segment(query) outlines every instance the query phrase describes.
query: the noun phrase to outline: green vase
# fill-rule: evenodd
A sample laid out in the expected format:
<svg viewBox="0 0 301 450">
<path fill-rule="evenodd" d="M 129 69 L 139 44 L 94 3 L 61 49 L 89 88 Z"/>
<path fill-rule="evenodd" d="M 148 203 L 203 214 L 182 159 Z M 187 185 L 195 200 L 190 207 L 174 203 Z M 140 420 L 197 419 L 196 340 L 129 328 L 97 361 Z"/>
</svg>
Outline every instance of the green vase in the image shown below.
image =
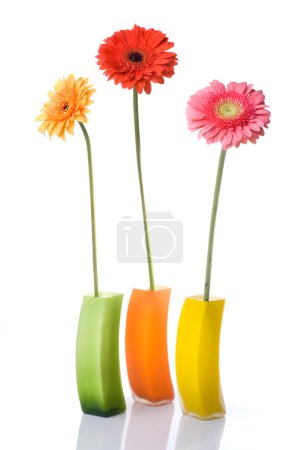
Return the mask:
<svg viewBox="0 0 301 450">
<path fill-rule="evenodd" d="M 78 392 L 82 410 L 85 413 L 105 417 L 109 417 L 124 412 L 126 407 L 121 381 L 119 359 L 119 328 L 123 294 L 107 293 L 99 293 L 98 298 L 90 295 L 84 297 L 79 320 L 76 349 L 76 367 Z"/>
</svg>

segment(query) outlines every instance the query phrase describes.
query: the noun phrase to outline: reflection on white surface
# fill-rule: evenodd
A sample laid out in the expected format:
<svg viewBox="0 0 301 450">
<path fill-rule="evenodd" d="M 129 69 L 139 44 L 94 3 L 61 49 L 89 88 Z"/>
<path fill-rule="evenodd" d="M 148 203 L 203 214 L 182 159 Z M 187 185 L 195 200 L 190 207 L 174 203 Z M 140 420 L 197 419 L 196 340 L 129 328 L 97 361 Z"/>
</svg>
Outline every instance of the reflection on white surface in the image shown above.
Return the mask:
<svg viewBox="0 0 301 450">
<path fill-rule="evenodd" d="M 109 418 L 103 418 L 84 414 L 81 421 L 76 450 L 199 450 L 219 450 L 225 423 L 225 418 L 203 421 L 186 415 L 180 416 L 181 411 L 177 409 L 174 423 L 175 407 L 173 403 L 155 407 L 145 405 L 134 402 L 126 414 L 122 414 Z M 176 426 L 179 418 L 179 427 Z"/>
<path fill-rule="evenodd" d="M 77 450 L 120 450 L 126 417 L 125 413 L 108 418 L 103 418 L 84 414 L 82 418 L 78 436 L 77 446 Z"/>
<path fill-rule="evenodd" d="M 216 419 L 204 421 L 183 415 L 180 422 L 176 441 L 175 450 L 219 450 L 222 436 L 225 424 L 225 418 Z"/>
<path fill-rule="evenodd" d="M 124 450 L 166 450 L 168 442 L 169 433 L 174 413 L 174 407 L 173 403 L 156 407 L 148 406 L 137 403 L 134 403 L 130 411 L 130 415 L 125 442 Z"/>
</svg>

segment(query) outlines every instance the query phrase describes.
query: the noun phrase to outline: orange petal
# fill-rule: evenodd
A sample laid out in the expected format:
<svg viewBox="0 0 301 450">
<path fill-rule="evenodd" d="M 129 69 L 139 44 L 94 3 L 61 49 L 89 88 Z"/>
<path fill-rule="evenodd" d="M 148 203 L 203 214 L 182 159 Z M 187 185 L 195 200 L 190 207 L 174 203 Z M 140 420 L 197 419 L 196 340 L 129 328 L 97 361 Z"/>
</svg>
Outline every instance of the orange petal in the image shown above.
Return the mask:
<svg viewBox="0 0 301 450">
<path fill-rule="evenodd" d="M 54 130 L 54 131 L 59 138 L 62 131 L 65 127 L 65 121 L 61 121 L 63 122 L 58 122 L 55 127 Z"/>
<path fill-rule="evenodd" d="M 74 121 L 70 122 L 70 123 L 67 129 L 68 133 L 72 135 L 74 134 L 74 128 L 75 122 Z"/>
<path fill-rule="evenodd" d="M 88 108 L 84 107 L 83 107 L 80 112 L 82 114 L 86 114 L 91 112 Z"/>
<path fill-rule="evenodd" d="M 64 85 L 63 81 L 60 79 L 59 79 L 56 84 L 54 88 L 56 93 L 60 92 Z"/>
<path fill-rule="evenodd" d="M 80 115 L 76 117 L 76 120 L 79 122 L 88 122 L 88 120 L 86 116 L 81 114 Z"/>
<path fill-rule="evenodd" d="M 43 133 L 47 130 L 48 126 L 47 122 L 45 122 L 41 124 L 40 125 L 38 129 L 39 132 Z"/>
<path fill-rule="evenodd" d="M 44 113 L 41 114 L 35 118 L 35 121 L 42 121 L 46 119 L 47 117 L 48 116 Z"/>
<path fill-rule="evenodd" d="M 67 87 L 69 88 L 73 88 L 75 83 L 75 79 L 73 74 L 70 74 L 67 79 L 66 82 Z"/>
</svg>

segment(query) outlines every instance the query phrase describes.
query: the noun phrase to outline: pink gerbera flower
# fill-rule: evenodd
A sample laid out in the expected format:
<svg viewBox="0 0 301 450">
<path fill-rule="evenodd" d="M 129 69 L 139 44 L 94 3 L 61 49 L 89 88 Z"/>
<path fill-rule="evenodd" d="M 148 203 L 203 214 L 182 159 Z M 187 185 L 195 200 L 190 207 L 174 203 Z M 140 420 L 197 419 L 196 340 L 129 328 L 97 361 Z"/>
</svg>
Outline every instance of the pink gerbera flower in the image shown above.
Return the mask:
<svg viewBox="0 0 301 450">
<path fill-rule="evenodd" d="M 264 135 L 264 130 L 270 121 L 270 112 L 266 109 L 264 92 L 254 90 L 252 85 L 245 82 L 240 83 L 232 82 L 226 86 L 215 80 L 209 86 L 193 94 L 188 102 L 187 111 L 188 126 L 191 131 L 199 130 L 198 138 L 204 137 L 208 144 L 217 142 L 221 142 L 223 150 L 226 150 L 233 146 L 237 147 L 242 143 L 246 143 L 250 141 L 255 144 L 259 137 Z"/>
</svg>

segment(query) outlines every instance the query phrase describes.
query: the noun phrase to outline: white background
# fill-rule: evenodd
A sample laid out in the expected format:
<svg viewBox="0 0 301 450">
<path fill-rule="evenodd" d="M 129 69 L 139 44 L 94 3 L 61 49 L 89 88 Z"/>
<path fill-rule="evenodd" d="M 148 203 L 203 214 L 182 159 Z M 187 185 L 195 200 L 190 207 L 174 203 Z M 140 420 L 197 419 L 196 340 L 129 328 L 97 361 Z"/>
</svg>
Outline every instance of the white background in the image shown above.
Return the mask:
<svg viewBox="0 0 301 450">
<path fill-rule="evenodd" d="M 181 264 L 155 264 L 155 283 L 172 287 L 169 328 L 171 369 L 174 382 L 174 350 L 177 322 L 183 299 L 189 295 L 202 293 L 209 220 L 219 149 L 218 145 L 208 146 L 187 130 L 185 115 L 186 103 L 190 95 L 214 79 L 224 82 L 246 81 L 263 90 L 272 113 L 270 128 L 257 144 L 229 150 L 226 160 L 217 225 L 212 280 L 212 294 L 227 298 L 221 341 L 221 372 L 227 415 L 220 450 L 251 450 L 300 448 L 300 294 L 300 164 L 300 17 L 297 0 L 280 1 L 159 1 L 145 2 L 132 0 L 110 2 L 67 0 L 50 1 L 12 1 L 2 6 L 0 22 L 1 43 L 0 250 L 0 347 L 1 351 L 0 394 L 1 449 L 75 449 L 82 415 L 77 397 L 74 362 L 77 323 L 83 295 L 93 290 L 92 278 L 88 179 L 85 144 L 79 128 L 65 143 L 55 138 L 51 141 L 39 134 L 34 120 L 57 79 L 72 72 L 77 76 L 88 76 L 97 90 L 88 125 L 93 147 L 96 199 L 100 289 L 125 293 L 121 325 L 121 358 L 123 383 L 129 407 L 125 423 L 130 421 L 131 401 L 124 360 L 124 326 L 128 297 L 133 287 L 148 288 L 147 266 L 143 264 L 120 264 L 116 256 L 116 226 L 125 214 L 141 219 L 134 144 L 131 92 L 109 82 L 97 68 L 95 56 L 101 41 L 117 30 L 137 24 L 162 30 L 174 42 L 179 61 L 175 76 L 163 85 L 153 85 L 153 94 L 139 96 L 144 176 L 148 211 L 169 211 L 184 227 L 184 258 Z M 184 448 L 175 445 L 181 414 L 176 400 L 167 450 Z M 218 443 L 210 447 L 188 429 L 186 449 L 218 449 Z M 102 448 L 96 433 L 89 447 L 78 444 L 79 450 Z M 199 424 L 197 434 L 213 432 Z M 99 418 L 95 429 L 100 430 L 104 423 Z"/>
</svg>

